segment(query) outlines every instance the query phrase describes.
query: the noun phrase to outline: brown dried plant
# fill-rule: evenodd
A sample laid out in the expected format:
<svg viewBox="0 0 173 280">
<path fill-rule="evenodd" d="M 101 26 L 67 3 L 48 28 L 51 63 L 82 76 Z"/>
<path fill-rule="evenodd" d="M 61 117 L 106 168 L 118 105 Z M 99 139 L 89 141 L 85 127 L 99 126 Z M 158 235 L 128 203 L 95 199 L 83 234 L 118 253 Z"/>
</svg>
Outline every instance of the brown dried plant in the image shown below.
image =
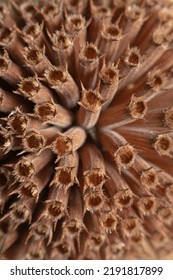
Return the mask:
<svg viewBox="0 0 173 280">
<path fill-rule="evenodd" d="M 173 259 L 173 243 L 173 4 L 172 0 L 37 0 L 11 0 L 0 3 L 0 213 L 0 243 L 1 259 L 161 259 Z"/>
</svg>

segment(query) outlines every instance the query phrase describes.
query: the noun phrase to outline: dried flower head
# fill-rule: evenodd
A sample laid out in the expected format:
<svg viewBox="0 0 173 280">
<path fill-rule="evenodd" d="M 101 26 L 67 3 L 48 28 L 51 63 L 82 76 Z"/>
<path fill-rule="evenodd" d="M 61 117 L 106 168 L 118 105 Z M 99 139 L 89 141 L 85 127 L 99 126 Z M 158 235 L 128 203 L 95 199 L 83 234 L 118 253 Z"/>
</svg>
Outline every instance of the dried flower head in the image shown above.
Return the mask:
<svg viewBox="0 0 173 280">
<path fill-rule="evenodd" d="M 15 259 L 172 259 L 173 237 L 173 13 L 173 2 L 169 0 L 53 0 L 49 1 L 43 0 L 10 0 L 0 4 L 0 187 L 0 258 Z"/>
</svg>

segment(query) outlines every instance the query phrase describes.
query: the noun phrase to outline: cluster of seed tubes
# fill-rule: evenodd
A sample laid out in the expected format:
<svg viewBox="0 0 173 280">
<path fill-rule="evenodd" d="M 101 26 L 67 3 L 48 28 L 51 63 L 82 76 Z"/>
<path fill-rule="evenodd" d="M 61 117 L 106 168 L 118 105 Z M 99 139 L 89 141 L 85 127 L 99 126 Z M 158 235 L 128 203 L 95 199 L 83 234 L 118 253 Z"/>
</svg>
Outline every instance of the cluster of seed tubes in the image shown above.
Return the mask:
<svg viewBox="0 0 173 280">
<path fill-rule="evenodd" d="M 0 4 L 0 259 L 163 259 L 171 259 L 173 243 L 173 49 L 173 2 L 168 0 L 59 0 L 29 0 L 25 1 L 12 0 Z"/>
</svg>

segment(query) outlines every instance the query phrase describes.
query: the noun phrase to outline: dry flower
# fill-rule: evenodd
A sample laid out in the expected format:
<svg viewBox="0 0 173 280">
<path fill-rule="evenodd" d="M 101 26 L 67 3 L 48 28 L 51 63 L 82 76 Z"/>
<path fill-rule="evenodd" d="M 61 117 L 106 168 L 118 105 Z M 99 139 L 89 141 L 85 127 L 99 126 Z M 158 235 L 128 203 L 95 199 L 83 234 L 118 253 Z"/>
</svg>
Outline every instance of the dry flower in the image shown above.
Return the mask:
<svg viewBox="0 0 173 280">
<path fill-rule="evenodd" d="M 0 6 L 0 233 L 0 259 L 168 259 L 172 259 L 173 235 L 173 77 L 173 2 L 168 0 L 153 1 L 145 0 L 53 0 L 49 1 L 43 0 L 34 1 L 6 0 Z"/>
</svg>

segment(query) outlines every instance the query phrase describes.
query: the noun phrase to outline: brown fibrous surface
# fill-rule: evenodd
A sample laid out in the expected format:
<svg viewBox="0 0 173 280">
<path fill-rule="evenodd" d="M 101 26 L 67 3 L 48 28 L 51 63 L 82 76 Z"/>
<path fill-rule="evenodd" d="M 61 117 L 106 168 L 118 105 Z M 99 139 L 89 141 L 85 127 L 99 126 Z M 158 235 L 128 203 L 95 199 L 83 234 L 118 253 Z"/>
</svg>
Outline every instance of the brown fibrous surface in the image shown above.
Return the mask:
<svg viewBox="0 0 173 280">
<path fill-rule="evenodd" d="M 169 0 L 124 0 L 77 0 L 25 1 L 13 0 L 2 3 L 0 7 L 0 259 L 166 259 L 172 259 L 173 237 L 173 72 L 173 3 Z"/>
</svg>

